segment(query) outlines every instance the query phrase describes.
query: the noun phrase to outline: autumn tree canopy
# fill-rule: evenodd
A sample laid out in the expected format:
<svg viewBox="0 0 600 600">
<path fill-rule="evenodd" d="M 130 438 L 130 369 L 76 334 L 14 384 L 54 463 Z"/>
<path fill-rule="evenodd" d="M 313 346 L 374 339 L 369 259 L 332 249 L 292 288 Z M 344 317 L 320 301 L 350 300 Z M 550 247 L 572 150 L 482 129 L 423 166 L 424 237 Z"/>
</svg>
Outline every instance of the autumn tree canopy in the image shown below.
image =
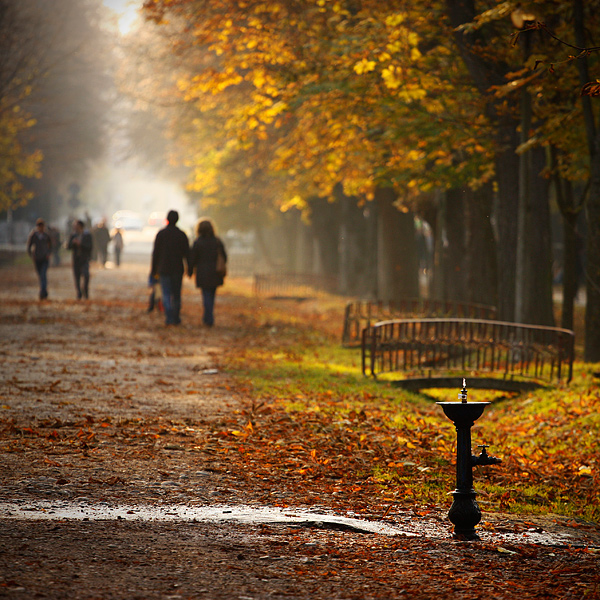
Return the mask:
<svg viewBox="0 0 600 600">
<path fill-rule="evenodd" d="M 559 181 L 582 184 L 593 170 L 593 140 L 595 109 L 579 93 L 594 95 L 593 78 L 582 79 L 581 68 L 596 60 L 591 24 L 597 19 L 597 5 L 576 0 L 533 1 L 522 7 L 518 3 L 430 1 L 415 5 L 403 1 L 311 0 L 303 3 L 247 1 L 146 0 L 146 17 L 172 32 L 171 46 L 176 55 L 190 54 L 178 77 L 177 92 L 193 109 L 179 125 L 178 149 L 191 171 L 190 188 L 219 203 L 236 201 L 264 206 L 304 206 L 309 197 L 331 197 L 336 185 L 342 185 L 345 194 L 362 202 L 372 199 L 379 188 L 393 187 L 401 206 L 414 206 L 429 190 L 488 190 L 477 195 L 494 208 L 498 249 L 500 314 L 532 322 L 553 320 L 549 197 L 558 194 Z M 577 17 L 580 12 L 586 25 L 578 32 Z M 599 252 L 588 247 L 588 260 Z"/>
<path fill-rule="evenodd" d="M 99 0 L 56 0 L 50 10 L 44 0 L 22 0 L 18 2 L 0 1 L 1 53 L 0 72 L 0 210 L 17 207 L 33 200 L 35 212 L 50 216 L 52 199 L 48 196 L 62 187 L 63 192 L 73 180 L 82 180 L 89 167 L 89 161 L 100 156 L 104 149 L 104 134 L 112 86 L 111 74 L 106 62 L 110 54 L 107 35 L 101 28 L 101 4 Z"/>
<path fill-rule="evenodd" d="M 4 0 L 0 2 L 0 210 L 11 208 L 27 201 L 31 194 L 24 190 L 22 178 L 39 176 L 39 163 L 42 155 L 39 151 L 27 152 L 22 145 L 22 134 L 36 123 L 33 117 L 22 109 L 22 102 L 31 94 L 31 87 L 38 73 L 41 54 L 32 27 L 13 1 Z"/>
<path fill-rule="evenodd" d="M 173 47 L 179 53 L 194 47 L 197 58 L 179 80 L 179 90 L 185 100 L 197 106 L 198 113 L 184 137 L 187 157 L 195 173 L 191 186 L 212 195 L 233 196 L 228 186 L 237 176 L 226 172 L 231 164 L 245 180 L 264 170 L 273 178 L 279 202 L 302 201 L 313 194 L 328 196 L 340 181 L 349 195 L 371 198 L 378 185 L 394 185 L 406 195 L 454 180 L 475 181 L 491 177 L 485 136 L 476 130 L 488 127 L 459 62 L 453 56 L 450 37 L 439 27 L 435 44 L 416 33 L 425 14 L 400 3 L 351 3 L 316 1 L 300 5 L 283 2 L 184 2 L 146 2 L 146 13 L 158 23 L 172 28 L 182 24 Z"/>
</svg>

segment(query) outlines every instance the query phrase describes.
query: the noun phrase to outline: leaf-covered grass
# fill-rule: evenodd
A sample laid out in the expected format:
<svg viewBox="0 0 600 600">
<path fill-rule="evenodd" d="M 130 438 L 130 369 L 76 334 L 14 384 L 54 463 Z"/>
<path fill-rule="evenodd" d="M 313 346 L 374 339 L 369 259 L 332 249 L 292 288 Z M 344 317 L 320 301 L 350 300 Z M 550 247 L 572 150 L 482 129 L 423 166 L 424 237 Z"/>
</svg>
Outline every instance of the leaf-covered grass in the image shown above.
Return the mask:
<svg viewBox="0 0 600 600">
<path fill-rule="evenodd" d="M 227 358 L 227 369 L 252 398 L 255 409 L 248 416 L 250 429 L 242 433 L 244 449 L 252 466 L 261 461 L 280 469 L 301 488 L 324 494 L 354 490 L 368 502 L 448 506 L 448 494 L 455 486 L 456 432 L 434 400 L 456 400 L 457 390 L 435 390 L 427 396 L 406 392 L 362 375 L 360 365 L 360 350 L 342 348 L 339 341 L 342 311 L 330 306 L 325 314 L 309 307 L 293 311 L 288 304 L 262 303 L 259 330 L 254 329 Z M 469 400 L 492 402 L 472 429 L 473 452 L 478 444 L 490 444 L 490 453 L 503 459 L 502 465 L 474 468 L 475 487 L 482 509 L 525 513 L 556 513 L 600 522 L 599 450 L 600 404 L 597 382 L 592 374 L 599 366 L 576 363 L 572 384 L 509 397 L 493 391 L 470 390 Z M 284 428 L 277 427 L 283 413 L 289 421 Z M 286 446 L 294 449 L 286 455 Z"/>
</svg>

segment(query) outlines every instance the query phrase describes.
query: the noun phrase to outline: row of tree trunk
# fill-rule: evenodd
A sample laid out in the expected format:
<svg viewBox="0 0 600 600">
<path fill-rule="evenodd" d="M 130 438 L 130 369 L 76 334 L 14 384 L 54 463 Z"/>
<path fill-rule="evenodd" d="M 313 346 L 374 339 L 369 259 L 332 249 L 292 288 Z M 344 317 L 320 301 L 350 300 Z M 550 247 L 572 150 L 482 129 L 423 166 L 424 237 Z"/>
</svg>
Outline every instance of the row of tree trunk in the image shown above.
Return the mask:
<svg viewBox="0 0 600 600">
<path fill-rule="evenodd" d="M 330 200 L 315 197 L 310 201 L 311 225 L 304 226 L 299 214 L 287 213 L 288 268 L 298 271 L 316 271 L 338 277 L 340 294 L 386 301 L 425 295 L 431 298 L 496 306 L 501 320 L 515 321 L 516 301 L 517 241 L 514 228 L 505 223 L 506 241 L 500 244 L 502 219 L 510 222 L 511 215 L 499 212 L 492 185 L 476 190 L 467 188 L 438 193 L 420 216 L 428 223 L 432 238 L 428 240 L 415 226 L 415 214 L 401 209 L 391 188 L 379 189 L 373 201 L 361 204 L 339 192 Z M 552 251 L 548 186 L 542 180 L 527 213 L 524 266 L 525 283 L 522 287 L 521 322 L 542 325 L 554 325 L 552 294 Z M 313 244 L 306 236 L 316 241 L 317 263 L 313 254 Z"/>
</svg>

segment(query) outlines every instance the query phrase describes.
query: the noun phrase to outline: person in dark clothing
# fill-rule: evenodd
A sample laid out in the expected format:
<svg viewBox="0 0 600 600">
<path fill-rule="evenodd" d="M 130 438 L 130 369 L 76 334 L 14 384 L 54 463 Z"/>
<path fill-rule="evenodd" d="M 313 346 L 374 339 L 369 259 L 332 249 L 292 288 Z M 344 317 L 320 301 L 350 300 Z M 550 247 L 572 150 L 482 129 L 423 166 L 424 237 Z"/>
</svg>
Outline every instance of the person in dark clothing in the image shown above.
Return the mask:
<svg viewBox="0 0 600 600">
<path fill-rule="evenodd" d="M 203 218 L 196 226 L 197 237 L 192 246 L 188 270 L 188 275 L 192 277 L 195 269 L 196 275 L 196 287 L 201 288 L 203 303 L 203 323 L 209 327 L 214 326 L 214 307 L 217 287 L 222 286 L 224 282 L 225 272 L 224 266 L 227 260 L 227 255 L 225 247 L 221 239 L 215 235 L 214 227 L 211 221 Z M 222 264 L 222 267 L 218 268 L 218 263 Z"/>
<path fill-rule="evenodd" d="M 163 306 L 167 325 L 180 325 L 181 293 L 183 276 L 185 272 L 184 262 L 189 265 L 189 241 L 187 235 L 180 229 L 176 227 L 179 216 L 176 210 L 170 210 L 167 216 L 167 226 L 157 233 L 154 243 L 150 277 L 152 278 L 158 275 L 161 288 Z"/>
<path fill-rule="evenodd" d="M 115 265 L 119 268 L 121 261 L 121 254 L 123 250 L 124 246 L 124 242 L 122 233 L 120 228 L 117 228 L 112 239 L 113 243 L 114 252 L 115 260 Z"/>
<path fill-rule="evenodd" d="M 37 219 L 35 228 L 30 232 L 27 242 L 27 252 L 32 257 L 39 280 L 40 286 L 39 299 L 43 300 L 48 297 L 47 286 L 47 274 L 50 258 L 52 251 L 52 240 L 45 228 L 45 223 L 43 219 Z"/>
<path fill-rule="evenodd" d="M 52 249 L 51 253 L 52 259 L 52 266 L 56 267 L 60 266 L 60 257 L 61 239 L 60 232 L 58 228 L 51 225 L 48 228 L 48 233 L 51 239 L 52 243 Z"/>
<path fill-rule="evenodd" d="M 108 251 L 108 246 L 111 239 L 105 220 L 101 220 L 96 226 L 93 231 L 94 244 L 97 249 L 97 261 L 103 268 L 106 263 Z"/>
<path fill-rule="evenodd" d="M 86 229 L 85 224 L 82 220 L 76 220 L 73 225 L 73 231 L 68 241 L 67 248 L 72 251 L 72 262 L 75 285 L 77 293 L 77 299 L 85 298 L 89 298 L 89 283 L 90 277 L 89 264 L 93 248 L 93 239 L 89 229 Z M 83 287 L 80 283 L 83 277 Z"/>
</svg>

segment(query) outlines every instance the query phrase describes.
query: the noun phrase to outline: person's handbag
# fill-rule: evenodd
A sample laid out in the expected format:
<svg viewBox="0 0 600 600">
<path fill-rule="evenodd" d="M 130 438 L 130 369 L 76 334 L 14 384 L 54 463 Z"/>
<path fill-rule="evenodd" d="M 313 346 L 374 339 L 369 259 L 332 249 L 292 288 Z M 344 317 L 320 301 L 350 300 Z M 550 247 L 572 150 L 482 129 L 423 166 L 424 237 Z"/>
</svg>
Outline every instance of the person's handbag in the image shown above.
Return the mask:
<svg viewBox="0 0 600 600">
<path fill-rule="evenodd" d="M 225 277 L 227 273 L 227 269 L 225 257 L 221 249 L 218 250 L 216 265 L 216 271 L 219 276 Z"/>
</svg>

